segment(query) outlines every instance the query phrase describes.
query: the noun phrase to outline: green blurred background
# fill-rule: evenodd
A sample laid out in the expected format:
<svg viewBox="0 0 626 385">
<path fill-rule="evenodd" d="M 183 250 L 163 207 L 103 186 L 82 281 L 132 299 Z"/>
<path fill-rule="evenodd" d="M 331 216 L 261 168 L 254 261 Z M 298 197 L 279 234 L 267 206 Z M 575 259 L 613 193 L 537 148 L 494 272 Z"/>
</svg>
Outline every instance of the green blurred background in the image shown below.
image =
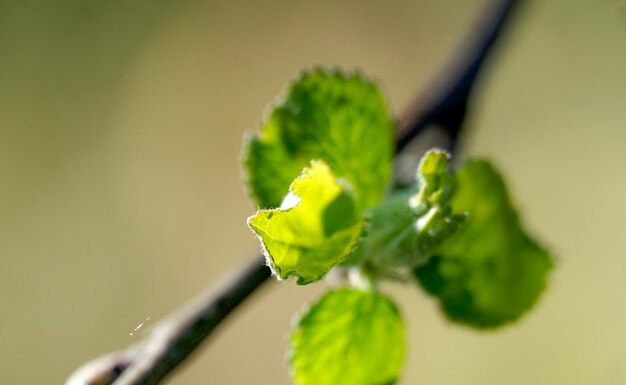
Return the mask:
<svg viewBox="0 0 626 385">
<path fill-rule="evenodd" d="M 378 79 L 396 112 L 402 111 L 471 30 L 487 1 L 434 0 L 264 1 L 221 0 L 207 1 L 90 1 L 0 0 L 0 383 L 14 385 L 59 384 L 83 361 L 138 341 L 142 333 L 129 334 L 149 316 L 146 327 L 248 259 L 259 249 L 257 244 L 244 220 L 253 210 L 240 183 L 238 159 L 243 131 L 256 127 L 265 106 L 297 70 L 317 64 L 359 68 Z M 408 319 L 410 349 L 402 384 L 522 384 L 626 384 L 626 237 L 623 228 L 626 218 L 626 179 L 622 170 L 626 163 L 626 1 L 533 0 L 519 14 L 481 80 L 461 154 L 489 156 L 506 175 L 528 227 L 559 257 L 548 292 L 532 313 L 516 325 L 486 334 L 448 324 L 438 312 L 435 303 L 418 290 L 389 287 Z M 226 325 L 207 347 L 170 384 L 288 384 L 284 339 L 293 314 L 323 289 L 323 285 L 304 287 L 272 282 Z"/>
</svg>

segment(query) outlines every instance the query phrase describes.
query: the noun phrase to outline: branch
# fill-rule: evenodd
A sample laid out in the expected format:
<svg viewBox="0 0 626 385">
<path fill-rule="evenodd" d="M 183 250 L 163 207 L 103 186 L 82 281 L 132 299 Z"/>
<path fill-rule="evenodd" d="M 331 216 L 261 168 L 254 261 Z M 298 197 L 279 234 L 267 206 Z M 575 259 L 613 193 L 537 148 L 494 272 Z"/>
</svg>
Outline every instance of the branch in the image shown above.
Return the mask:
<svg viewBox="0 0 626 385">
<path fill-rule="evenodd" d="M 435 82 L 427 90 L 398 121 L 398 133 L 396 139 L 396 151 L 400 152 L 417 136 L 431 126 L 437 126 L 443 130 L 448 138 L 448 150 L 453 152 L 462 127 L 475 81 L 485 61 L 503 29 L 522 0 L 494 0 L 492 8 L 488 8 L 475 29 L 477 33 L 469 38 L 461 47 L 460 51 L 448 67 L 441 72 Z"/>
<path fill-rule="evenodd" d="M 271 275 L 270 269 L 264 264 L 262 256 L 256 256 L 253 261 L 235 272 L 232 276 L 225 279 L 222 284 L 208 290 L 180 309 L 173 312 L 153 327 L 142 342 L 123 351 L 110 354 L 91 361 L 80 368 L 67 380 L 66 385 L 104 385 L 157 384 L 193 352 L 233 310 L 266 282 Z"/>
<path fill-rule="evenodd" d="M 262 256 L 257 256 L 248 266 L 239 271 L 219 289 L 207 292 L 180 310 L 175 312 L 157 324 L 140 344 L 121 352 L 110 354 L 85 364 L 71 376 L 65 385 L 147 385 L 158 384 L 197 348 L 231 312 L 266 282 L 271 275 L 269 268 L 264 265 Z M 522 0 L 495 0 L 493 8 L 489 8 L 474 37 L 464 47 L 450 68 L 444 71 L 437 82 L 423 95 L 409 112 L 399 119 L 396 150 L 396 154 L 400 153 L 409 143 L 430 126 L 435 125 L 443 129 L 449 140 L 448 146 L 450 151 L 454 150 L 466 114 L 468 102 L 475 80 L 503 27 L 509 19 L 515 6 Z"/>
</svg>

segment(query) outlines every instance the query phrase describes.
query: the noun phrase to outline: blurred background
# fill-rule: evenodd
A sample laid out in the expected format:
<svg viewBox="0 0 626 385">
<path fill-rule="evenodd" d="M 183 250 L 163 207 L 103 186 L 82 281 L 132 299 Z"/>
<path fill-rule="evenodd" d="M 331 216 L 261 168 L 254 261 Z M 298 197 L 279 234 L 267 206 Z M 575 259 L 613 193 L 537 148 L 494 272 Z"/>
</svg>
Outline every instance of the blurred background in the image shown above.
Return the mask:
<svg viewBox="0 0 626 385">
<path fill-rule="evenodd" d="M 181 0 L 90 1 L 0 0 L 0 383 L 16 385 L 59 384 L 82 362 L 140 340 L 142 332 L 130 333 L 150 316 L 145 328 L 252 257 L 259 247 L 244 221 L 254 210 L 240 183 L 238 159 L 243 131 L 256 128 L 265 106 L 298 70 L 318 64 L 360 69 L 379 80 L 395 113 L 402 111 L 468 35 L 488 0 L 389 0 L 305 1 Z M 480 79 L 460 156 L 489 156 L 504 172 L 527 225 L 559 258 L 548 291 L 532 312 L 519 323 L 494 332 L 479 332 L 447 323 L 439 313 L 435 302 L 416 289 L 388 287 L 406 315 L 410 342 L 402 384 L 532 384 L 626 384 L 626 238 L 622 233 L 626 217 L 626 153 L 626 2 L 622 0 L 532 0 L 521 10 Z M 284 341 L 293 315 L 325 288 L 323 284 L 303 287 L 273 281 L 241 308 L 188 366 L 171 378 L 170 384 L 288 384 Z"/>
</svg>

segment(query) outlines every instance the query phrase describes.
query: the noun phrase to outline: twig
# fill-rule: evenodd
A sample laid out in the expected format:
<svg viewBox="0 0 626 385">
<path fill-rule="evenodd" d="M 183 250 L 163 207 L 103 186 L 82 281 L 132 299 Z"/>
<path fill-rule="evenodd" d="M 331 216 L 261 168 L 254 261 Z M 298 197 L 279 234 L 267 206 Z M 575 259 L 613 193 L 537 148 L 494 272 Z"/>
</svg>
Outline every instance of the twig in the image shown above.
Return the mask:
<svg viewBox="0 0 626 385">
<path fill-rule="evenodd" d="M 130 347 L 125 351 L 113 353 L 94 360 L 82 366 L 68 380 L 66 385 L 157 384 L 192 353 L 233 310 L 266 282 L 271 275 L 269 268 L 263 264 L 263 256 L 256 256 L 252 262 L 235 271 L 233 275 L 223 280 L 222 284 L 208 290 L 180 309 L 173 312 L 153 327 L 145 338 L 139 345 Z"/>
<path fill-rule="evenodd" d="M 234 309 L 266 282 L 270 276 L 270 270 L 262 263 L 263 257 L 258 255 L 252 262 L 224 284 L 220 290 L 207 292 L 181 310 L 175 312 L 156 325 L 141 344 L 119 353 L 114 353 L 87 363 L 73 374 L 65 385 L 152 385 L 160 382 L 192 353 Z M 400 153 L 408 144 L 429 126 L 436 125 L 443 129 L 449 139 L 448 147 L 452 151 L 457 141 L 467 109 L 468 100 L 475 80 L 489 52 L 515 7 L 522 0 L 495 0 L 493 6 L 477 29 L 477 33 L 455 60 L 451 68 L 444 71 L 438 82 L 418 100 L 413 109 L 398 121 L 396 153 Z"/>
<path fill-rule="evenodd" d="M 492 6 L 479 22 L 476 28 L 477 34 L 470 36 L 470 40 L 463 44 L 461 49 L 450 66 L 442 71 L 432 86 L 426 89 L 426 93 L 422 94 L 406 113 L 398 121 L 398 133 L 396 139 L 396 149 L 399 153 L 415 138 L 427 128 L 431 126 L 436 126 L 443 130 L 448 138 L 448 150 L 453 152 L 462 127 L 475 81 L 488 55 L 514 11 L 523 0 L 494 0 Z"/>
</svg>

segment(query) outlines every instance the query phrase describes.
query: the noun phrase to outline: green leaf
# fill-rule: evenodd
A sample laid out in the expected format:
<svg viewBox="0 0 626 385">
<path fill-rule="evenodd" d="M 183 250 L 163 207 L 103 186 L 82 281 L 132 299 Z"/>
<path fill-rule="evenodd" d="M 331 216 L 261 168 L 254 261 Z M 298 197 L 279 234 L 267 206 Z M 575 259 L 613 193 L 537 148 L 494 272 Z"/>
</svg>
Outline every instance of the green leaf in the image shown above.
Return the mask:
<svg viewBox="0 0 626 385">
<path fill-rule="evenodd" d="M 517 214 L 509 198 L 503 179 L 487 161 L 470 161 L 458 171 L 456 188 L 452 196 L 452 207 L 455 212 L 468 212 L 466 223 L 441 246 L 429 263 L 416 269 L 415 274 L 424 288 L 431 294 L 439 298 L 443 311 L 451 320 L 477 327 L 494 327 L 517 319 L 535 303 L 544 288 L 547 274 L 552 267 L 550 255 L 524 232 Z"/>
<path fill-rule="evenodd" d="M 396 266 L 412 266 L 422 259 L 418 249 L 415 223 L 417 216 L 408 204 L 409 197 L 413 194 L 414 190 L 398 193 L 386 199 L 367 213 L 365 234 L 345 264 L 350 266 L 365 263 L 371 264 L 370 268 L 374 268 L 379 271 Z"/>
<path fill-rule="evenodd" d="M 403 320 L 396 306 L 391 300 L 379 293 L 354 289 L 342 288 L 327 293 L 303 315 L 291 337 L 291 364 L 293 368 L 293 378 L 296 383 L 302 385 L 375 385 L 394 384 L 403 366 L 405 350 L 405 340 Z"/>
<path fill-rule="evenodd" d="M 400 192 L 382 202 L 370 211 L 367 227 L 367 235 L 359 245 L 354 254 L 350 259 L 351 263 L 367 260 L 373 262 L 379 269 L 396 266 L 406 266 L 413 267 L 426 262 L 436 248 L 462 225 L 466 216 L 461 213 L 454 213 L 450 205 L 450 199 L 452 195 L 454 178 L 447 170 L 449 155 L 443 150 L 431 150 L 426 153 L 419 164 L 417 175 L 419 186 L 419 191 Z"/>
<path fill-rule="evenodd" d="M 450 155 L 442 150 L 429 150 L 420 161 L 417 174 L 420 191 L 409 199 L 409 205 L 416 214 L 415 228 L 417 233 L 417 243 L 421 254 L 426 255 L 432 253 L 434 249 L 453 234 L 465 222 L 465 215 L 464 210 L 459 208 L 453 209 L 451 202 L 451 198 L 454 191 L 454 176 L 447 171 Z"/>
<path fill-rule="evenodd" d="M 321 279 L 328 270 L 348 256 L 360 238 L 363 226 L 363 221 L 356 210 L 349 186 L 345 182 L 335 177 L 326 163 L 322 161 L 312 161 L 310 168 L 305 168 L 300 177 L 296 178 L 289 188 L 290 192 L 280 208 L 260 210 L 248 220 L 249 227 L 260 237 L 268 264 L 278 278 L 285 279 L 292 275 L 298 277 L 297 284 L 306 284 Z"/>
<path fill-rule="evenodd" d="M 259 134 L 248 136 L 243 162 L 246 181 L 249 191 L 261 208 L 276 208 L 287 193 L 290 183 L 312 159 L 323 159 L 338 177 L 346 179 L 354 189 L 353 193 L 358 211 L 373 206 L 383 197 L 391 172 L 394 126 L 383 98 L 376 85 L 357 73 L 346 73 L 321 69 L 305 72 L 290 83 L 271 110 L 260 128 Z"/>
</svg>

